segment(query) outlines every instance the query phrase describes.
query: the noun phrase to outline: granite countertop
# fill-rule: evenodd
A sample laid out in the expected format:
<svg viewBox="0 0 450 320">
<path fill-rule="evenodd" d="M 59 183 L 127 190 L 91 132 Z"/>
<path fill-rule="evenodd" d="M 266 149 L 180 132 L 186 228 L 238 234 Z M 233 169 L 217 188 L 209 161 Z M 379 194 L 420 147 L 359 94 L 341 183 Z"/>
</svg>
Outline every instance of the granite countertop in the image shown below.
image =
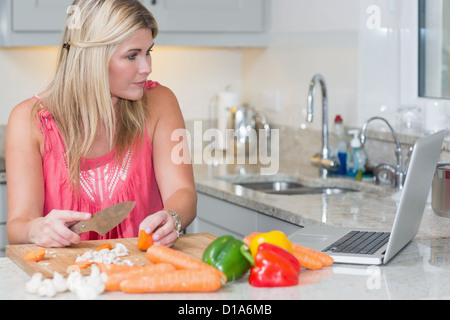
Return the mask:
<svg viewBox="0 0 450 320">
<path fill-rule="evenodd" d="M 319 177 L 318 168 L 311 165 L 308 158 L 321 146 L 321 141 L 305 132 L 299 135 L 294 135 L 287 144 L 281 141 L 279 167 L 275 175 L 262 176 L 259 165 L 218 164 L 217 159 L 208 166 L 207 161 L 194 167 L 198 192 L 251 209 L 260 213 L 302 226 L 313 225 L 324 225 L 391 230 L 401 192 L 389 186 L 377 186 L 370 180 L 360 182 L 346 177 L 333 176 L 325 180 Z M 317 273 L 306 271 L 315 280 L 301 288 L 302 298 L 335 299 L 446 299 L 450 298 L 450 288 L 446 285 L 450 280 L 450 218 L 439 217 L 432 211 L 430 194 L 418 234 L 414 240 L 386 265 L 377 267 L 336 264 L 328 270 L 321 270 Z M 251 182 L 254 181 L 286 181 L 299 182 L 310 187 L 339 187 L 353 189 L 359 191 L 336 195 L 276 195 L 255 191 L 239 186 L 239 182 Z M 394 146 L 375 147 L 392 155 Z M 445 147 L 440 160 L 448 160 L 448 154 Z M 415 141 L 408 141 L 407 148 Z M 367 150 L 369 157 L 373 150 Z M 390 163 L 396 163 L 392 158 Z"/>
<path fill-rule="evenodd" d="M 259 165 L 218 164 L 217 158 L 209 164 L 206 160 L 194 162 L 194 172 L 198 192 L 218 198 L 300 226 L 324 224 L 339 226 L 351 226 L 365 228 L 390 229 L 394 219 L 399 195 L 396 190 L 385 186 L 377 186 L 370 182 L 359 182 L 345 178 L 319 179 L 317 167 L 310 166 L 308 156 L 321 143 L 315 143 L 313 138 L 302 135 L 290 139 L 295 146 L 281 146 L 279 166 L 276 174 L 262 177 Z M 338 264 L 317 271 L 302 270 L 299 286 L 287 288 L 256 288 L 249 286 L 246 279 L 229 284 L 215 293 L 203 294 L 155 294 L 134 296 L 117 293 L 108 293 L 101 295 L 99 299 L 157 299 L 190 300 L 195 299 L 228 300 L 305 299 L 450 299 L 450 219 L 436 216 L 428 202 L 419 232 L 415 239 L 385 266 L 365 266 Z M 332 186 L 352 188 L 358 191 L 337 195 L 273 195 L 242 188 L 234 183 L 241 181 L 268 180 L 288 180 L 301 182 L 309 186 Z M 34 299 L 38 297 L 28 295 L 25 290 L 25 283 L 31 278 L 7 258 L 0 258 L 0 299 Z M 75 298 L 68 293 L 56 297 L 62 299 Z M 301 143 L 308 140 L 308 146 Z"/>
</svg>

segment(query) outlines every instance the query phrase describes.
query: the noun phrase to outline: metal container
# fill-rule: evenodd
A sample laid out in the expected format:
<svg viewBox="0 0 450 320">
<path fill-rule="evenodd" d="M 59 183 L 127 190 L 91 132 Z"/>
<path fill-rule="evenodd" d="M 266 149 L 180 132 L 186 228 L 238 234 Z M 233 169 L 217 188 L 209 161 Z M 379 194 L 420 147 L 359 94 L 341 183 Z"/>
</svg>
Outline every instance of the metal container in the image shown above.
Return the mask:
<svg viewBox="0 0 450 320">
<path fill-rule="evenodd" d="M 441 162 L 437 164 L 437 165 L 433 181 L 432 188 L 432 208 L 435 213 L 440 216 L 446 217 L 450 217 L 450 162 Z"/>
<path fill-rule="evenodd" d="M 228 150 L 234 150 L 234 156 L 244 155 L 247 156 L 256 156 L 258 150 L 259 144 L 258 142 L 260 138 L 268 139 L 270 135 L 270 127 L 266 119 L 265 115 L 247 106 L 240 107 L 235 107 L 230 110 L 230 115 L 227 128 L 233 130 L 233 136 L 228 138 Z M 265 135 L 261 135 L 263 131 Z"/>
</svg>

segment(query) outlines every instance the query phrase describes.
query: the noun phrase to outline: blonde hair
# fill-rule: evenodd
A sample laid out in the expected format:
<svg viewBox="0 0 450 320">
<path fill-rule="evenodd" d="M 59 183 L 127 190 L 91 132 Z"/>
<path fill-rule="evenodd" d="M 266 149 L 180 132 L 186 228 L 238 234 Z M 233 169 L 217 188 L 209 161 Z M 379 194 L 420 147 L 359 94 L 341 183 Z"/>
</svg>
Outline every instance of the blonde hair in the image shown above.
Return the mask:
<svg viewBox="0 0 450 320">
<path fill-rule="evenodd" d="M 145 123 L 147 116 L 144 98 L 134 101 L 119 99 L 116 116 L 112 103 L 109 82 L 109 65 L 111 57 L 118 45 L 132 36 L 139 29 L 150 29 L 154 39 L 158 33 L 158 26 L 152 14 L 137 0 L 75 0 L 72 5 L 74 15 L 68 15 L 60 49 L 56 75 L 47 90 L 48 94 L 42 99 L 46 108 L 52 115 L 60 130 L 66 145 L 66 158 L 70 181 L 79 184 L 80 160 L 92 150 L 95 138 L 100 128 L 104 128 L 110 143 L 110 150 L 115 149 L 117 162 L 128 150 L 129 146 L 143 139 L 145 131 Z"/>
</svg>

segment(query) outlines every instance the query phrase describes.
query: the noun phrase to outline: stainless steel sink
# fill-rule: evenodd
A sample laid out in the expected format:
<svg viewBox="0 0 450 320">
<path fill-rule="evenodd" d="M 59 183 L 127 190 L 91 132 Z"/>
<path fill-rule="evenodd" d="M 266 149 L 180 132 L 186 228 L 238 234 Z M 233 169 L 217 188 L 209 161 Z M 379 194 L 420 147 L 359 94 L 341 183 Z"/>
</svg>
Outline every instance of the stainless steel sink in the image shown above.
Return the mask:
<svg viewBox="0 0 450 320">
<path fill-rule="evenodd" d="M 319 194 L 334 195 L 338 194 L 342 194 L 350 192 L 359 192 L 356 190 L 347 188 L 335 187 L 311 187 L 305 186 L 299 183 L 287 181 L 266 181 L 262 182 L 240 182 L 234 184 L 253 190 L 271 194 L 288 195 L 296 195 Z"/>
</svg>

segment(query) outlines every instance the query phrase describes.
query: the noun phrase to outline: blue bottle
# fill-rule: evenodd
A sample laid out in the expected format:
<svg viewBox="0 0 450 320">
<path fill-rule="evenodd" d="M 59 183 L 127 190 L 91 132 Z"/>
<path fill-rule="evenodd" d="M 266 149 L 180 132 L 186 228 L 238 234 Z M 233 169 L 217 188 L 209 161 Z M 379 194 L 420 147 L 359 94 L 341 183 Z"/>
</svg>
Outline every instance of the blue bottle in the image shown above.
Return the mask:
<svg viewBox="0 0 450 320">
<path fill-rule="evenodd" d="M 367 156 L 364 149 L 362 148 L 361 143 L 359 137 L 359 130 L 350 130 L 349 133 L 354 136 L 350 144 L 350 149 L 347 155 L 347 176 L 354 178 L 362 179 L 362 175 L 365 171 L 365 167 L 367 160 Z"/>
</svg>

